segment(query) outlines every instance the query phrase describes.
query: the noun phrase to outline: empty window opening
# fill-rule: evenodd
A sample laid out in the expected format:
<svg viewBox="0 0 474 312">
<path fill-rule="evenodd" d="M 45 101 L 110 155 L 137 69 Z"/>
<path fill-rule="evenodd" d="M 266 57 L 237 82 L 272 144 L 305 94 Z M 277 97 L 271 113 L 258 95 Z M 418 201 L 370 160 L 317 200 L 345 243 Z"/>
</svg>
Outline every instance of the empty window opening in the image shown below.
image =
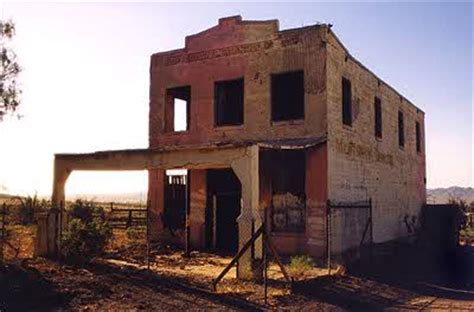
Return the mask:
<svg viewBox="0 0 474 312">
<path fill-rule="evenodd" d="M 417 152 L 421 152 L 421 127 L 419 122 L 417 120 L 416 125 L 416 150 Z"/>
<path fill-rule="evenodd" d="M 273 74 L 271 77 L 271 89 L 272 121 L 279 121 L 304 119 L 304 71 L 294 71 L 296 72 L 291 72 L 279 74 Z"/>
<path fill-rule="evenodd" d="M 375 136 L 378 138 L 382 138 L 382 113 L 381 102 L 380 98 L 376 97 L 375 96 L 374 105 L 374 114 L 375 121 L 374 119 L 375 132 Z"/>
<path fill-rule="evenodd" d="M 175 99 L 174 102 L 174 129 L 172 129 L 176 132 L 181 131 L 186 131 L 187 129 L 187 102 L 183 100 L 179 99 Z"/>
<path fill-rule="evenodd" d="M 214 95 L 215 124 L 215 126 L 239 125 L 243 124 L 243 119 L 244 111 L 243 107 L 244 103 L 244 79 L 238 79 L 234 80 L 215 82 Z"/>
<path fill-rule="evenodd" d="M 166 99 L 165 114 L 165 130 L 168 132 L 174 132 L 187 131 L 189 128 L 190 105 L 191 95 L 191 89 L 188 85 L 184 87 L 179 87 L 175 88 L 167 89 Z"/>
<path fill-rule="evenodd" d="M 399 145 L 400 147 L 404 147 L 405 146 L 405 142 L 404 125 L 404 115 L 402 111 L 399 111 L 398 114 L 398 131 Z"/>
<path fill-rule="evenodd" d="M 272 156 L 272 166 L 279 169 L 272 171 L 272 217 L 272 230 L 276 231 L 297 232 L 304 231 L 305 199 L 305 151 L 297 150 L 299 151 L 282 151 L 274 152 Z"/>
<path fill-rule="evenodd" d="M 343 124 L 348 126 L 352 126 L 352 98 L 351 81 L 346 78 L 342 77 L 342 116 Z"/>
</svg>

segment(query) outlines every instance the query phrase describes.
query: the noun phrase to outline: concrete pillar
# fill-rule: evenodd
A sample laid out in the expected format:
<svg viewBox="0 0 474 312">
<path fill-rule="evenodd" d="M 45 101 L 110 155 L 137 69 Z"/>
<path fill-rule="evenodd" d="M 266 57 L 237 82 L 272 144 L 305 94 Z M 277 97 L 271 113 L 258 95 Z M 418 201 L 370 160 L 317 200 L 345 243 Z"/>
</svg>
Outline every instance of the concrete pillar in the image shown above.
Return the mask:
<svg viewBox="0 0 474 312">
<path fill-rule="evenodd" d="M 325 144 L 307 150 L 306 155 L 306 203 L 307 215 L 306 226 L 307 252 L 314 257 L 321 257 L 326 255 L 327 248 L 326 245 L 326 235 L 327 209 L 326 205 L 328 197 L 328 173 L 327 146 Z"/>
<path fill-rule="evenodd" d="M 189 170 L 188 180 L 190 188 L 190 216 L 189 214 L 190 222 L 190 243 L 193 248 L 201 249 L 204 248 L 205 242 L 205 216 L 207 188 L 206 174 L 206 170 Z"/>
<path fill-rule="evenodd" d="M 259 212 L 259 150 L 258 146 L 249 146 L 247 150 L 246 156 L 237 159 L 231 162 L 231 166 L 241 183 L 242 187 L 242 202 L 241 213 L 237 220 L 239 228 L 239 250 L 250 239 L 253 233 L 262 223 L 261 216 Z M 254 278 L 252 267 L 253 260 L 250 249 L 240 258 L 238 264 L 237 277 L 242 279 L 249 280 Z M 260 238 L 254 245 L 256 258 L 261 258 L 262 242 Z"/>
<path fill-rule="evenodd" d="M 164 226 L 161 217 L 164 210 L 165 170 L 161 169 L 149 169 L 148 172 L 148 192 L 149 212 L 148 221 L 150 240 L 153 241 L 158 241 L 163 237 L 164 233 Z"/>
<path fill-rule="evenodd" d="M 71 172 L 59 159 L 55 159 L 54 166 L 54 179 L 53 183 L 52 202 L 53 207 L 59 207 L 60 203 L 65 201 L 65 188 L 66 182 Z"/>
</svg>

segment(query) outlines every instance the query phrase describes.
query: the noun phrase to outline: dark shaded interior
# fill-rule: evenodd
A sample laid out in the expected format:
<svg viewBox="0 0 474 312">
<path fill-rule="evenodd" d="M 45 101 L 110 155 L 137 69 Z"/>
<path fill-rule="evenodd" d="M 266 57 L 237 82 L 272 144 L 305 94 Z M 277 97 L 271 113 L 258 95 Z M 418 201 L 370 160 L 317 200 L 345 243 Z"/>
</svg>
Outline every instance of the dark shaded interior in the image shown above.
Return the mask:
<svg viewBox="0 0 474 312">
<path fill-rule="evenodd" d="M 290 72 L 278 74 L 273 74 L 271 77 L 271 93 L 272 115 L 272 121 L 278 121 L 302 119 L 304 118 L 304 71 L 296 71 L 294 72 Z"/>
<path fill-rule="evenodd" d="M 240 213 L 241 185 L 239 180 L 232 169 L 213 169 L 207 171 L 207 191 L 206 224 L 206 243 L 207 247 L 212 248 L 220 252 L 234 254 L 238 249 L 238 229 L 237 218 Z M 215 246 L 213 246 L 214 228 L 216 233 L 215 238 Z M 214 227 L 214 201 L 215 203 L 215 221 L 216 223 Z"/>
<path fill-rule="evenodd" d="M 348 126 L 352 126 L 352 97 L 351 82 L 350 80 L 346 78 L 342 78 L 342 116 L 343 124 Z"/>
<path fill-rule="evenodd" d="M 238 80 L 220 81 L 215 83 L 214 95 L 215 111 L 215 126 L 235 125 L 239 125 L 243 124 L 244 107 L 244 79 L 236 79 Z"/>
</svg>

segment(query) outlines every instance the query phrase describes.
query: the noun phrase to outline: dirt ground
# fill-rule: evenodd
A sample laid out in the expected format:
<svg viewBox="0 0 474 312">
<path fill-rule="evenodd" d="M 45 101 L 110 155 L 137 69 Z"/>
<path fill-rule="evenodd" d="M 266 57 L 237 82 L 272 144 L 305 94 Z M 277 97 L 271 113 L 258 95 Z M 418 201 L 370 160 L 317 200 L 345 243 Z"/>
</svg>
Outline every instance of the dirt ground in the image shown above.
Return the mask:
<svg viewBox="0 0 474 312">
<path fill-rule="evenodd" d="M 235 271 L 230 273 L 219 285 L 215 293 L 211 288 L 211 281 L 230 260 L 230 258 L 212 254 L 193 252 L 189 258 L 182 257 L 182 252 L 169 246 L 152 246 L 150 254 L 150 271 L 146 271 L 146 246 L 143 239 L 129 240 L 123 231 L 116 231 L 113 240 L 104 256 L 95 260 L 92 264 L 82 267 L 70 266 L 46 259 L 31 257 L 34 228 L 16 228 L 19 241 L 23 241 L 20 256 L 0 272 L 0 311 L 51 310 L 140 310 L 289 310 L 319 311 L 370 310 L 457 310 L 474 311 L 474 286 L 469 278 L 455 278 L 464 275 L 469 275 L 474 263 L 474 250 L 461 248 L 453 258 L 466 259 L 466 263 L 455 262 L 458 271 L 446 272 L 444 277 L 433 267 L 426 265 L 428 260 L 412 251 L 400 247 L 397 253 L 382 255 L 370 264 L 362 262 L 347 269 L 347 274 L 328 276 L 322 268 L 316 268 L 303 279 L 294 283 L 290 288 L 275 265 L 270 267 L 269 298 L 268 304 L 264 305 L 264 289 L 262 284 L 240 281 L 235 279 Z M 445 279 L 454 276 L 454 281 Z"/>
</svg>

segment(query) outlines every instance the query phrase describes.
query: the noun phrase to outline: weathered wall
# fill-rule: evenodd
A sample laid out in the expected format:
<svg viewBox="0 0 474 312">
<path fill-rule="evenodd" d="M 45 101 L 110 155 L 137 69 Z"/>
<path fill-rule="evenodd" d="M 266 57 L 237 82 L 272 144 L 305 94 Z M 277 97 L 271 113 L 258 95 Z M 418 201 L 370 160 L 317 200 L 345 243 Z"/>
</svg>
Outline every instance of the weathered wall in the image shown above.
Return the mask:
<svg viewBox="0 0 474 312">
<path fill-rule="evenodd" d="M 318 146 L 310 148 L 305 151 L 306 157 L 306 167 L 305 186 L 306 198 L 305 221 L 304 231 L 300 232 L 272 232 L 271 237 L 279 253 L 284 255 L 307 254 L 317 257 L 324 256 L 326 251 L 326 212 L 327 190 L 327 152 L 326 143 Z M 271 210 L 272 187 L 271 178 L 272 172 L 275 168 L 271 161 L 270 151 L 261 152 L 260 171 L 260 209 L 263 216 L 263 209 L 268 207 L 267 220 L 271 229 Z"/>
<path fill-rule="evenodd" d="M 207 188 L 206 185 L 206 170 L 190 170 L 190 209 L 189 221 L 190 229 L 190 242 L 192 247 L 198 249 L 204 248 L 205 242 L 205 216 Z"/>
<path fill-rule="evenodd" d="M 422 205 L 426 201 L 425 170 L 424 113 L 414 106 L 348 55 L 331 31 L 328 37 L 327 52 L 328 138 L 328 181 L 329 199 L 336 201 L 361 201 L 372 197 L 374 208 L 374 240 L 379 243 L 406 234 L 406 228 L 403 222 L 404 214 L 417 215 Z M 353 120 L 352 128 L 342 124 L 342 76 L 350 79 L 352 86 Z M 382 101 L 383 136 L 380 140 L 374 136 L 374 99 L 377 95 Z M 404 111 L 405 127 L 405 148 L 400 148 L 398 142 L 398 110 Z M 421 122 L 422 136 L 421 153 L 416 152 L 415 120 Z M 347 247 L 347 241 L 343 243 L 335 241 L 335 250 Z"/>
<path fill-rule="evenodd" d="M 325 31 L 323 27 L 316 26 L 290 31 L 278 32 L 278 21 L 248 22 L 236 17 L 219 20 L 219 25 L 198 34 L 186 37 L 186 45 L 184 49 L 154 54 L 151 59 L 150 74 L 150 106 L 149 147 L 158 147 L 166 145 L 199 144 L 210 142 L 280 139 L 319 136 L 324 136 L 326 132 L 325 78 L 325 51 L 322 42 Z M 305 120 L 271 123 L 271 107 L 270 74 L 304 69 L 305 89 Z M 244 77 L 244 124 L 239 126 L 214 127 L 214 82 Z M 188 126 L 189 130 L 184 132 L 170 132 L 165 130 L 165 116 L 166 90 L 171 87 L 191 86 L 190 122 Z M 202 200 L 203 192 L 202 186 L 204 182 L 196 178 L 191 174 L 191 215 L 192 239 L 197 246 L 201 246 L 204 213 Z M 277 244 L 283 251 L 302 252 L 306 249 L 307 236 L 290 234 L 278 240 Z M 314 218 L 312 212 L 310 230 L 315 226 Z M 315 244 L 316 240 L 312 238 L 310 244 Z M 150 188 L 154 187 L 154 182 L 150 182 Z M 314 207 L 314 200 L 309 203 Z"/>
<path fill-rule="evenodd" d="M 260 22 L 247 22 L 235 17 L 221 20 L 219 25 L 201 33 L 187 37 L 185 49 L 154 54 L 151 59 L 150 112 L 149 145 L 153 147 L 168 145 L 203 143 L 215 141 L 242 140 L 277 139 L 324 135 L 326 131 L 324 96 L 325 51 L 321 41 L 323 27 L 314 26 L 293 31 L 278 32 L 276 21 Z M 305 71 L 305 119 L 291 122 L 271 123 L 270 87 L 270 74 L 302 69 Z M 214 82 L 244 77 L 244 125 L 238 126 L 214 127 Z M 187 132 L 166 132 L 164 125 L 166 88 L 191 85 L 190 126 Z"/>
</svg>

